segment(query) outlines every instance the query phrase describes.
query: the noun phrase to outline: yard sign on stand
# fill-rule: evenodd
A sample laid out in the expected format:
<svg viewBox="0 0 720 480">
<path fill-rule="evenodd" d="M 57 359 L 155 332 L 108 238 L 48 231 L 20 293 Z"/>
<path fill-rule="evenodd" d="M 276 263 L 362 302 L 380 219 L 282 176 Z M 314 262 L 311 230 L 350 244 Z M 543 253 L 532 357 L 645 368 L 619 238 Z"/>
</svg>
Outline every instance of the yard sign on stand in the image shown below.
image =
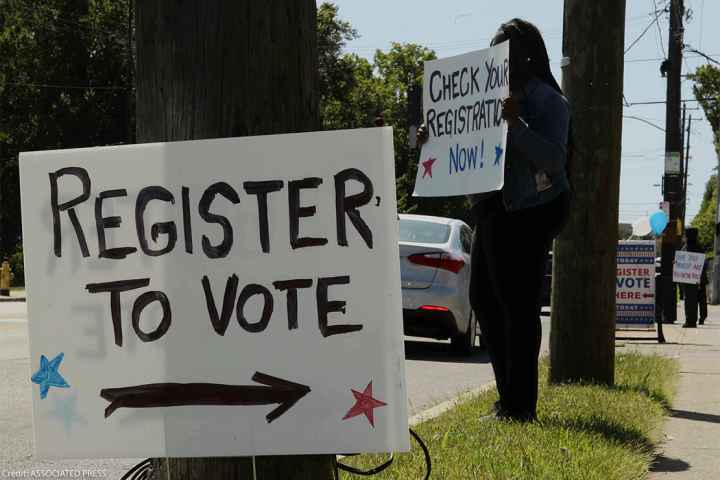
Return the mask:
<svg viewBox="0 0 720 480">
<path fill-rule="evenodd" d="M 509 42 L 504 42 L 494 47 L 448 58 L 425 62 L 424 71 L 423 98 L 425 124 L 429 134 L 429 140 L 423 145 L 418 166 L 414 195 L 424 197 L 451 196 L 495 191 L 503 188 L 507 126 L 502 119 L 502 99 L 509 97 Z"/>
<path fill-rule="evenodd" d="M 404 451 L 409 449 L 392 134 L 391 128 L 22 153 L 20 162 L 32 375 L 35 451 L 39 457 L 74 458 L 170 456 L 185 457 Z"/>
<path fill-rule="evenodd" d="M 639 326 L 643 325 L 652 326 L 655 322 L 655 269 L 656 247 L 655 241 L 620 241 L 617 248 L 616 306 L 616 325 L 621 326 Z"/>
</svg>

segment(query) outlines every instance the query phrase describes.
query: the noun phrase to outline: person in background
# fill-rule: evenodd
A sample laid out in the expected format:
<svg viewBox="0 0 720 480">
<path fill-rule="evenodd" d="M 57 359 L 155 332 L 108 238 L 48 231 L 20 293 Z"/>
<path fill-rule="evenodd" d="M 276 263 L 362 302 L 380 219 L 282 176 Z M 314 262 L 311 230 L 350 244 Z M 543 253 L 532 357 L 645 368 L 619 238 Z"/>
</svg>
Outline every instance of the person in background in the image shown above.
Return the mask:
<svg viewBox="0 0 720 480">
<path fill-rule="evenodd" d="M 707 286 L 707 277 L 705 265 L 704 264 L 699 285 L 691 284 L 683 284 L 685 317 L 685 322 L 682 327 L 685 328 L 696 328 L 698 321 L 698 309 L 700 309 L 700 318 L 699 322 L 702 326 L 707 315 L 707 309 L 706 296 L 704 292 Z M 695 228 L 687 228 L 685 231 L 685 244 L 682 250 L 694 253 L 704 253 L 698 241 L 698 230 Z"/>
<path fill-rule="evenodd" d="M 501 191 L 475 195 L 471 199 L 475 228 L 472 246 L 470 300 L 488 349 L 500 398 L 495 407 L 495 418 L 532 422 L 537 417 L 538 361 L 541 340 L 540 297 L 546 261 L 553 241 L 567 221 L 570 203 L 569 164 L 570 112 L 568 102 L 551 72 L 548 54 L 541 33 L 532 23 L 517 18 L 501 25 L 491 45 L 510 40 L 510 97 L 503 101 L 502 115 L 509 128 L 505 166 L 505 182 Z M 428 130 L 422 126 L 417 134 L 420 144 L 427 140 Z"/>
<path fill-rule="evenodd" d="M 698 323 L 703 326 L 708 315 L 707 299 L 708 277 L 707 273 L 709 264 L 709 261 L 706 259 L 704 263 L 699 288 L 698 296 L 699 314 L 699 318 Z"/>
</svg>

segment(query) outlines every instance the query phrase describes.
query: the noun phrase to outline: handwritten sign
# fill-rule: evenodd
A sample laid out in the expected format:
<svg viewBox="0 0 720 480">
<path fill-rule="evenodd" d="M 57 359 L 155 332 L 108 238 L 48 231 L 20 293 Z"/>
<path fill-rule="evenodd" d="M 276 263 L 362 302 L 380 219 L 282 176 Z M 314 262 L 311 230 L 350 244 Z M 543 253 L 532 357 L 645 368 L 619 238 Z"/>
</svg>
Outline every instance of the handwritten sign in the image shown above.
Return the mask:
<svg viewBox="0 0 720 480">
<path fill-rule="evenodd" d="M 20 159 L 32 374 L 35 450 L 39 457 L 77 458 L 163 456 L 220 456 L 402 451 L 408 450 L 398 239 L 391 128 L 22 153 Z"/>
<path fill-rule="evenodd" d="M 617 248 L 616 304 L 616 324 L 641 324 L 652 325 L 655 321 L 655 268 L 656 246 L 655 241 L 620 241 Z"/>
<path fill-rule="evenodd" d="M 429 134 L 429 141 L 423 145 L 418 166 L 414 195 L 426 197 L 464 195 L 498 190 L 503 187 L 507 127 L 502 118 L 501 100 L 509 96 L 509 42 L 504 42 L 494 47 L 425 63 L 423 100 L 425 121 Z"/>
<path fill-rule="evenodd" d="M 683 251 L 677 251 L 676 253 L 673 271 L 673 282 L 677 283 L 694 284 L 698 284 L 700 283 L 705 260 L 705 254 L 701 253 L 695 253 Z"/>
</svg>

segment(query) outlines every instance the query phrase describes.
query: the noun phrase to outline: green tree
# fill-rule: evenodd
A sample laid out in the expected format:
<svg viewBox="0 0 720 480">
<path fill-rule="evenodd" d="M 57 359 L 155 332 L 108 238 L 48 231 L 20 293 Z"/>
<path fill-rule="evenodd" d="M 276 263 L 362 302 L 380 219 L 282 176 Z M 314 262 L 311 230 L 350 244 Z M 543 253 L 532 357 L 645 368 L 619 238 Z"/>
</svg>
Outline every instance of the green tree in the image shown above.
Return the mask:
<svg viewBox="0 0 720 480">
<path fill-rule="evenodd" d="M 18 168 L 18 154 L 22 151 L 93 146 L 127 142 L 135 128 L 132 124 L 133 94 L 129 88 L 131 63 L 128 59 L 128 0 L 47 0 L 40 2 L 29 0 L 0 0 L 0 81 L 0 226 L 0 254 L 7 255 L 14 252 L 21 235 Z"/>
<path fill-rule="evenodd" d="M 340 19 L 338 7 L 330 3 L 323 3 L 318 10 L 318 34 L 321 113 L 323 129 L 345 129 L 373 127 L 377 117 L 382 117 L 386 126 L 393 126 L 398 204 L 399 212 L 411 212 L 463 218 L 467 216 L 467 205 L 464 197 L 450 198 L 416 199 L 412 197 L 417 169 L 418 151 L 409 147 L 408 129 L 408 90 L 414 85 L 422 85 L 424 62 L 436 58 L 435 52 L 416 44 L 393 43 L 388 51 L 377 50 L 372 63 L 354 54 L 343 53 L 346 43 L 359 37 L 358 33 L 349 22 Z"/>
<path fill-rule="evenodd" d="M 720 69 L 712 65 L 707 64 L 698 68 L 695 73 L 689 76 L 694 82 L 693 90 L 696 98 L 702 107 L 707 118 L 713 130 L 716 149 L 720 154 L 720 146 L 718 144 L 720 129 Z"/>
<path fill-rule="evenodd" d="M 712 128 L 716 153 L 720 162 L 720 69 L 711 65 L 703 65 L 697 69 L 695 73 L 689 76 L 694 82 L 693 90 L 696 98 L 702 107 L 706 117 Z M 699 230 L 699 239 L 702 246 L 712 258 L 714 254 L 713 242 L 714 244 L 717 213 L 717 173 L 708 180 L 700 211 L 691 224 Z"/>
<path fill-rule="evenodd" d="M 398 207 L 401 212 L 414 213 L 469 219 L 469 206 L 465 197 L 420 198 L 412 197 L 416 177 L 419 154 L 418 150 L 410 148 L 408 140 L 409 131 L 408 92 L 413 85 L 422 86 L 424 62 L 437 58 L 434 51 L 416 44 L 407 44 L 393 43 L 389 51 L 385 52 L 378 50 L 375 55 L 374 62 L 377 73 L 381 80 L 386 100 L 384 112 L 386 123 L 394 127 L 395 154 Z"/>
<path fill-rule="evenodd" d="M 698 229 L 698 236 L 699 242 L 704 251 L 713 257 L 713 245 L 715 233 L 715 222 L 717 214 L 717 175 L 713 174 L 707 182 L 705 191 L 700 209 L 698 213 L 692 221 L 692 226 Z"/>
</svg>

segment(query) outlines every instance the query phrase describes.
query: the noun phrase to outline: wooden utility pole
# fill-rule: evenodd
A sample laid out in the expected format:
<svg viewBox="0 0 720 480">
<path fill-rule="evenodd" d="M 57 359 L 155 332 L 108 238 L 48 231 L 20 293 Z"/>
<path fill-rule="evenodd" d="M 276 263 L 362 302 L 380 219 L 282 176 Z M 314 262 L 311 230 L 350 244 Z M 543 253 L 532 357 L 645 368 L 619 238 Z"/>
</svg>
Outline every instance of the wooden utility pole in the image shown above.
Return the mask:
<svg viewBox="0 0 720 480">
<path fill-rule="evenodd" d="M 681 235 L 682 195 L 683 191 L 682 158 L 681 93 L 681 83 L 684 5 L 682 0 L 671 0 L 670 11 L 669 52 L 667 75 L 665 170 L 663 181 L 664 200 L 670 203 L 669 224 L 662 237 L 661 256 L 661 289 L 663 308 L 663 322 L 674 323 L 677 318 L 677 303 L 676 288 L 672 278 L 673 264 L 676 250 L 680 247 Z"/>
<path fill-rule="evenodd" d="M 565 0 L 564 9 L 563 68 L 563 89 L 570 102 L 573 129 L 574 153 L 571 182 L 574 189 L 574 196 L 568 225 L 555 243 L 553 282 L 550 377 L 552 382 L 588 380 L 611 385 L 614 381 L 615 303 L 622 117 L 622 99 L 624 62 L 625 0 L 610 0 L 603 2 L 588 2 L 584 0 Z"/>
<path fill-rule="evenodd" d="M 683 224 L 685 226 L 687 209 L 687 191 L 689 172 L 690 149 L 691 143 L 691 128 L 693 119 L 691 114 L 687 119 L 687 124 L 684 142 L 685 142 L 686 148 L 684 158 L 684 163 L 683 170 L 684 174 L 683 183 L 684 181 L 683 190 L 682 217 Z M 685 104 L 683 109 L 685 112 Z"/>
<path fill-rule="evenodd" d="M 139 142 L 173 141 L 319 130 L 318 93 L 318 66 L 316 38 L 316 0 L 234 1 L 208 0 L 154 0 L 136 2 L 137 88 L 137 138 Z M 166 480 L 269 479 L 328 480 L 334 477 L 333 456 L 256 457 L 254 478 L 252 458 L 190 458 L 153 460 L 153 478 Z M 288 157 L 289 162 L 303 159 Z"/>
</svg>

